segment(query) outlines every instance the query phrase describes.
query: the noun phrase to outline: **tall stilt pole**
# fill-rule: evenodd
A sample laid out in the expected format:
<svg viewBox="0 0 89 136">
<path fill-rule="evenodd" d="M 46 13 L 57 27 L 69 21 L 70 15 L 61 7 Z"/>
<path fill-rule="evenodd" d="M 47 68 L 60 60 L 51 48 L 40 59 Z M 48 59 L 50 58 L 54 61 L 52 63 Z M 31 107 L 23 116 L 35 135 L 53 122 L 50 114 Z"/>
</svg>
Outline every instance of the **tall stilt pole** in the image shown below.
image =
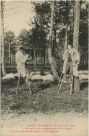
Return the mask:
<svg viewBox="0 0 89 136">
<path fill-rule="evenodd" d="M 1 25 L 0 23 L 1 27 L 0 25 L 1 29 L 1 43 L 0 48 L 1 52 L 0 50 L 1 54 L 0 53 L 1 57 L 1 66 L 2 74 L 5 75 L 5 68 L 4 55 L 4 14 L 3 16 L 4 10 L 4 1 L 1 1 L 0 4 L 1 12 L 0 17 L 1 15 L 0 19 L 1 17 Z"/>
</svg>

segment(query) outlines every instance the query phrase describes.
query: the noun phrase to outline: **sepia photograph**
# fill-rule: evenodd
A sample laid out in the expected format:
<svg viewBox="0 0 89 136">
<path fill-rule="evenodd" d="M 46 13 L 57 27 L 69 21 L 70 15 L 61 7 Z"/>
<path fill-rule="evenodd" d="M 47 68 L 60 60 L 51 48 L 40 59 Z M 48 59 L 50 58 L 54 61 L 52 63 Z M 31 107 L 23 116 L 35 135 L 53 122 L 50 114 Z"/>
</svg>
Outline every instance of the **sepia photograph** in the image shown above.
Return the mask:
<svg viewBox="0 0 89 136">
<path fill-rule="evenodd" d="M 0 0 L 0 136 L 88 136 L 88 81 L 89 77 L 88 74 L 88 20 L 89 4 L 88 0 L 17 0 Z"/>
</svg>

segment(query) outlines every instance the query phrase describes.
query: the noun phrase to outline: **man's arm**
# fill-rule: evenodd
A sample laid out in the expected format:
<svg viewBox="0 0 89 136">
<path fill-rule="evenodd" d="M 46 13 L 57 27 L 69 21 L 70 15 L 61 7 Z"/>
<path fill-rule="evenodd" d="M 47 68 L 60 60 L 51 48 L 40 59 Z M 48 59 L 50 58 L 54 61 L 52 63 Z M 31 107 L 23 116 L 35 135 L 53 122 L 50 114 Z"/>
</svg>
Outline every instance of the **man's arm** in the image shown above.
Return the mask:
<svg viewBox="0 0 89 136">
<path fill-rule="evenodd" d="M 23 62 L 25 63 L 27 60 L 29 55 L 27 54 L 26 53 L 23 57 Z"/>
<path fill-rule="evenodd" d="M 74 60 L 76 64 L 79 64 L 80 60 L 80 56 L 79 52 L 75 49 L 74 48 L 74 52 L 75 56 L 74 54 Z"/>
<path fill-rule="evenodd" d="M 29 55 L 26 61 L 26 64 L 29 64 L 29 61 L 33 58 L 30 56 Z"/>
<path fill-rule="evenodd" d="M 31 60 L 32 58 L 32 56 L 30 54 L 28 57 L 28 60 Z"/>
<path fill-rule="evenodd" d="M 63 54 L 62 60 L 64 61 L 66 57 L 67 50 L 65 50 Z"/>
</svg>

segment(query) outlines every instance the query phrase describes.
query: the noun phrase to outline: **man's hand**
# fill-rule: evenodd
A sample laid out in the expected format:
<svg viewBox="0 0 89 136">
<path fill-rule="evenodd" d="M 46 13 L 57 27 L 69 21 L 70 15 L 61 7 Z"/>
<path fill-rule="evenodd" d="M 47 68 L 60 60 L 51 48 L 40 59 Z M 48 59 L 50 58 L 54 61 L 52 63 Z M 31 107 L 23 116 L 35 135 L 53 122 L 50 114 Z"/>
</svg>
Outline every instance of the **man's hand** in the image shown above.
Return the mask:
<svg viewBox="0 0 89 136">
<path fill-rule="evenodd" d="M 77 64 L 79 64 L 79 62 L 80 61 L 76 60 L 72 63 Z"/>
<path fill-rule="evenodd" d="M 30 56 L 29 55 L 28 60 L 31 60 L 32 58 L 32 56 Z"/>
</svg>

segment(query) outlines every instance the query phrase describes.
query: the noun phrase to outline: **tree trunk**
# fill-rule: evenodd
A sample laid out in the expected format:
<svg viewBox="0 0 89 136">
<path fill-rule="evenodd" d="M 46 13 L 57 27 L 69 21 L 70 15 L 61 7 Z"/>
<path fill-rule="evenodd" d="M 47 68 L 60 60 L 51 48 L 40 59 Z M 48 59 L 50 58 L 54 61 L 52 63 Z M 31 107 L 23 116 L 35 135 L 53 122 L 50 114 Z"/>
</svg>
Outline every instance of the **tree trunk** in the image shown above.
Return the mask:
<svg viewBox="0 0 89 136">
<path fill-rule="evenodd" d="M 48 51 L 48 58 L 50 65 L 51 69 L 51 73 L 52 72 L 55 79 L 58 80 L 59 80 L 59 78 L 56 68 L 56 64 L 54 59 L 52 55 L 52 48 L 53 40 L 52 42 L 53 30 L 53 23 L 54 19 L 53 21 L 54 11 L 54 2 L 52 2 L 51 9 L 51 24 L 49 36 L 49 40 Z"/>
<path fill-rule="evenodd" d="M 1 44 L 0 42 L 1 46 L 1 49 L 0 47 L 1 53 L 1 67 L 3 77 L 5 74 L 5 64 L 4 60 L 5 62 L 4 57 L 4 23 L 3 10 L 4 9 L 3 5 L 3 1 L 0 2 L 1 16 L 0 14 L 1 20 L 1 25 L 0 23 L 1 27 Z"/>
<path fill-rule="evenodd" d="M 2 63 L 2 40 L 1 42 L 2 36 L 1 38 L 2 35 L 0 33 L 0 87 L 1 85 L 1 75 Z M 1 1 L 0 3 L 0 12 L 1 10 Z M 2 26 L 1 25 L 1 21 L 0 24 L 0 29 Z M 1 18 L 1 13 L 0 15 L 0 20 Z"/>
<path fill-rule="evenodd" d="M 52 52 L 53 57 L 55 53 L 55 49 L 57 45 L 56 44 L 56 29 L 54 29 L 54 34 L 52 35 L 54 35 L 53 39 L 53 43 Z M 55 25 L 56 25 L 56 24 L 55 23 Z"/>
<path fill-rule="evenodd" d="M 68 49 L 67 48 L 67 24 L 66 27 L 65 38 L 64 50 Z"/>
<path fill-rule="evenodd" d="M 11 52 L 11 64 L 13 64 L 13 54 Z"/>
<path fill-rule="evenodd" d="M 34 48 L 34 68 L 36 68 L 36 53 Z"/>
<path fill-rule="evenodd" d="M 45 68 L 45 46 L 44 37 L 42 35 L 42 45 L 43 49 L 42 60 L 43 60 L 42 63 L 43 61 L 42 66 L 42 72 Z M 41 20 L 41 27 L 42 31 L 44 31 L 43 26 L 43 14 L 40 16 L 42 17 Z"/>
<path fill-rule="evenodd" d="M 10 49 L 11 51 L 10 46 L 10 42 L 9 44 L 9 64 L 11 64 L 11 52 Z"/>
<path fill-rule="evenodd" d="M 74 27 L 73 40 L 73 47 L 77 49 L 78 49 L 79 33 L 79 28 L 80 14 L 80 1 L 75 1 L 74 15 Z"/>
<path fill-rule="evenodd" d="M 45 69 L 45 56 L 46 58 L 45 51 L 45 44 L 44 47 L 44 51 L 43 49 L 44 55 L 44 60 L 43 69 Z"/>
<path fill-rule="evenodd" d="M 68 1 L 65 1 L 66 7 L 66 11 L 65 24 L 66 28 L 65 33 L 65 39 L 64 50 L 68 49 L 67 48 L 68 40 L 68 22 L 69 20 L 68 15 L 69 11 L 68 6 Z"/>
<path fill-rule="evenodd" d="M 73 40 L 73 47 L 77 49 L 78 51 L 78 46 L 79 42 L 78 44 L 79 40 L 79 28 L 80 14 L 80 1 L 75 1 L 74 14 L 74 27 Z M 74 86 L 76 91 L 79 91 L 79 87 L 80 89 L 79 85 L 80 87 L 79 79 L 77 78 L 75 78 L 74 82 Z"/>
</svg>

